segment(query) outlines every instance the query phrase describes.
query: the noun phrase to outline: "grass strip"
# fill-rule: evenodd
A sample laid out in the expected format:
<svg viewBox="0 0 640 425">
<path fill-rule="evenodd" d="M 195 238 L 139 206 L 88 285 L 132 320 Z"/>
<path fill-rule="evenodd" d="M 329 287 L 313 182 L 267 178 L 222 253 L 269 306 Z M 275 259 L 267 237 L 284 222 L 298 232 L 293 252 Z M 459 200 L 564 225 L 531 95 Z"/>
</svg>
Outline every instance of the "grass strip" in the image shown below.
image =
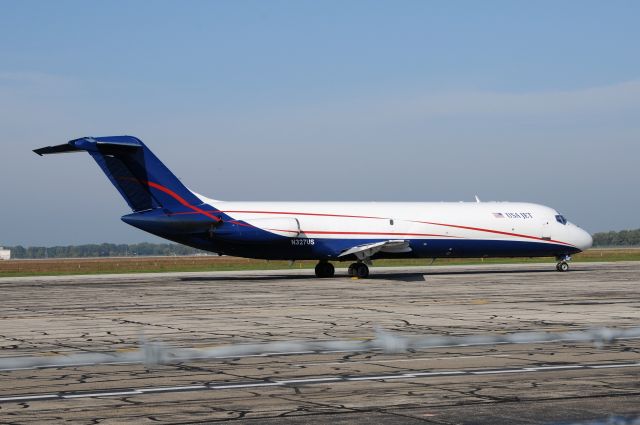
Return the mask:
<svg viewBox="0 0 640 425">
<path fill-rule="evenodd" d="M 315 261 L 299 261 L 292 265 L 287 261 L 274 261 L 212 256 L 192 256 L 188 257 L 161 257 L 141 258 L 137 257 L 117 258 L 94 258 L 0 261 L 0 277 L 101 274 L 128 273 L 187 272 L 259 270 L 311 269 L 316 265 Z M 640 261 L 640 248 L 626 248 L 622 249 L 592 249 L 574 256 L 573 262 L 591 262 Z M 434 265 L 467 265 L 500 264 L 556 263 L 554 258 L 484 258 L 456 259 L 442 258 L 435 261 Z M 425 266 L 431 263 L 431 259 L 396 259 L 392 260 L 376 260 L 373 264 L 377 267 L 388 267 Z M 336 267 L 346 267 L 350 262 L 335 262 Z"/>
</svg>

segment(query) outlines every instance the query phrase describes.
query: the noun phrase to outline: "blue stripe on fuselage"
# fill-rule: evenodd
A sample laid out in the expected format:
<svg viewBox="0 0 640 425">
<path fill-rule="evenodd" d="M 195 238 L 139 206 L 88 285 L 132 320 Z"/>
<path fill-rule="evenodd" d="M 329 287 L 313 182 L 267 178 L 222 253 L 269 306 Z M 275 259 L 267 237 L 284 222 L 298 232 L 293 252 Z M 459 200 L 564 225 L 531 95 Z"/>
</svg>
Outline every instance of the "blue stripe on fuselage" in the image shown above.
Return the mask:
<svg viewBox="0 0 640 425">
<path fill-rule="evenodd" d="M 580 252 L 577 248 L 563 245 L 540 242 L 505 240 L 455 239 L 410 239 L 409 243 L 412 252 L 400 253 L 386 253 L 380 252 L 372 258 L 428 258 L 441 257 L 460 258 L 495 257 L 540 257 L 564 255 Z M 355 246 L 384 241 L 388 239 L 341 239 L 313 238 L 313 244 L 293 245 L 291 238 L 282 237 L 281 240 L 266 244 L 255 244 L 203 238 L 193 238 L 188 241 L 180 242 L 203 249 L 227 255 L 252 258 L 292 260 L 314 259 L 345 260 L 356 259 L 352 256 L 338 258 L 339 254 L 345 250 Z"/>
</svg>

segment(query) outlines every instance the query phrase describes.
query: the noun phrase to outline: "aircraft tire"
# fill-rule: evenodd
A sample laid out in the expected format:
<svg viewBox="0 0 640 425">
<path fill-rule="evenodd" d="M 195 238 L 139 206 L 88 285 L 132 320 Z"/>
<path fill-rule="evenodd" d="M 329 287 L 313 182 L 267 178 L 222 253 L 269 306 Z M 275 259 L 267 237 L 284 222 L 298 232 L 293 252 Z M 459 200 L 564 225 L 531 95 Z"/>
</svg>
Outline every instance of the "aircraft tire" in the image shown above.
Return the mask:
<svg viewBox="0 0 640 425">
<path fill-rule="evenodd" d="M 330 263 L 326 263 L 326 276 L 324 277 L 330 277 L 328 278 L 334 277 L 335 273 L 335 267 Z"/>
<path fill-rule="evenodd" d="M 319 278 L 329 278 L 334 276 L 335 274 L 335 269 L 333 265 L 331 263 L 327 262 L 320 262 L 316 265 L 315 270 L 315 275 Z"/>
<path fill-rule="evenodd" d="M 368 278 L 369 276 L 369 269 L 367 265 L 363 263 L 357 263 L 357 265 L 355 269 L 355 275 L 359 278 Z"/>
<path fill-rule="evenodd" d="M 357 276 L 356 270 L 357 268 L 357 263 L 352 263 L 348 268 L 348 276 L 353 277 Z"/>
<path fill-rule="evenodd" d="M 557 264 L 556 269 L 560 272 L 567 272 L 569 269 L 569 264 L 566 262 L 562 261 Z"/>
</svg>

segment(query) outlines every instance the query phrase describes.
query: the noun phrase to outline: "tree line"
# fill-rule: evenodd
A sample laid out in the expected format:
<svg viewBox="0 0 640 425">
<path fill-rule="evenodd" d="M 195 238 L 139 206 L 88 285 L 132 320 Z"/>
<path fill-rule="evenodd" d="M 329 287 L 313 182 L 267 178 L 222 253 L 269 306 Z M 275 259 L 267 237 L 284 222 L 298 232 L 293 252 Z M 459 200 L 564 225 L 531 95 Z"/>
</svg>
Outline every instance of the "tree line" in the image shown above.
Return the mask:
<svg viewBox="0 0 640 425">
<path fill-rule="evenodd" d="M 140 256 L 176 256 L 212 254 L 208 252 L 177 244 L 163 243 L 112 244 L 108 243 L 92 244 L 63 246 L 43 247 L 25 247 L 21 246 L 7 247 L 11 252 L 11 257 L 17 259 L 71 258 L 92 257 L 117 257 Z"/>
<path fill-rule="evenodd" d="M 211 253 L 182 245 L 169 243 L 153 243 L 119 244 L 101 243 L 103 244 L 95 244 L 43 247 L 25 247 L 21 246 L 7 247 L 11 252 L 12 258 L 23 259 L 64 258 L 99 257 L 156 256 L 213 255 Z M 596 233 L 593 236 L 593 247 L 609 247 L 640 246 L 640 229 L 615 231 Z"/>
<path fill-rule="evenodd" d="M 634 230 L 629 230 L 615 231 L 596 233 L 593 236 L 593 247 L 612 247 L 635 246 L 640 246 L 640 229 L 636 229 Z"/>
</svg>

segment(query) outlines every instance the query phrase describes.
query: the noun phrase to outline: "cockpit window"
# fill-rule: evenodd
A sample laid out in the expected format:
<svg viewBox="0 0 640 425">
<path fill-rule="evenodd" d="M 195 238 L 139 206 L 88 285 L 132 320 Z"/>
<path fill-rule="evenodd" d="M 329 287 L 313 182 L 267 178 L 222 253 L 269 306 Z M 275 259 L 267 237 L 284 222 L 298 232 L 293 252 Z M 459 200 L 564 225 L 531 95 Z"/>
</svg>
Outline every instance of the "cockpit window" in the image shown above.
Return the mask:
<svg viewBox="0 0 640 425">
<path fill-rule="evenodd" d="M 567 222 L 566 218 L 562 215 L 556 215 L 555 217 L 556 221 L 566 226 Z"/>
</svg>

